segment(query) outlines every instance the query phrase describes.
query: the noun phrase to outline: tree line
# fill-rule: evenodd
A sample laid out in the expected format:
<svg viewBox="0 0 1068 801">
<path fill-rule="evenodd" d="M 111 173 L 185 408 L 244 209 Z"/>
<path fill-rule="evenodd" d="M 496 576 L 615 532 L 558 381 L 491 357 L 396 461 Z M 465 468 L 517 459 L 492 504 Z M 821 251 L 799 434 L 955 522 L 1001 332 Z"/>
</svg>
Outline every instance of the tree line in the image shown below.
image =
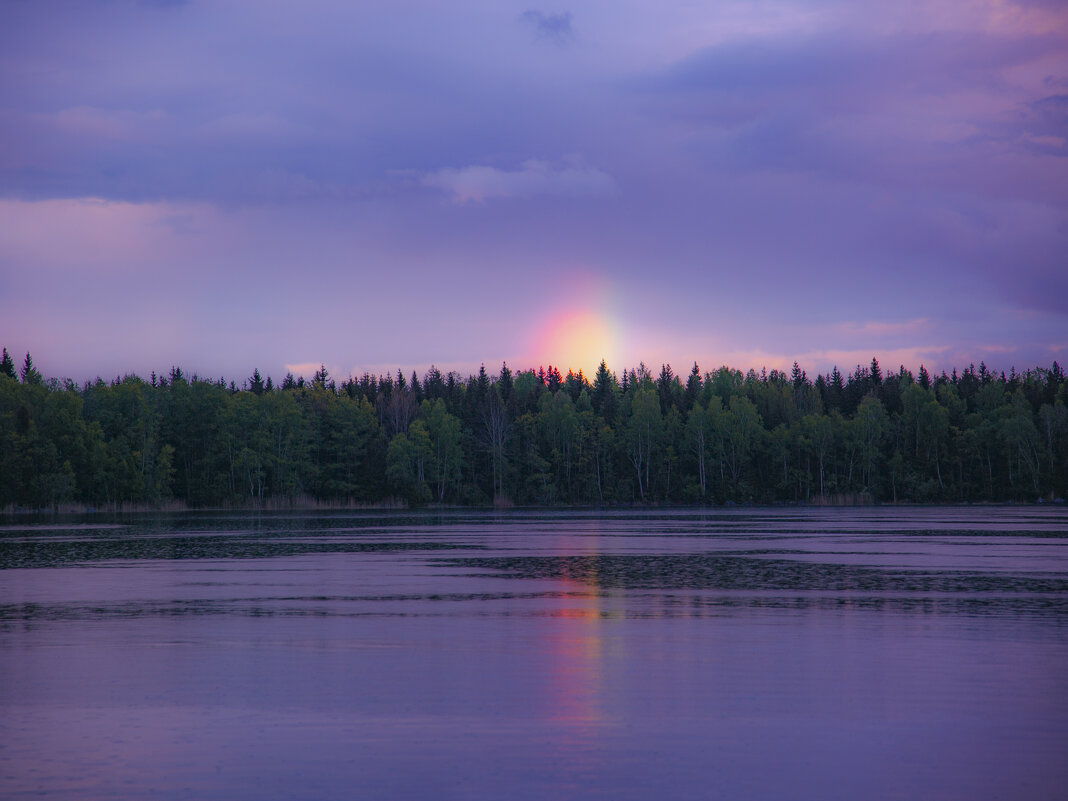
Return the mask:
<svg viewBox="0 0 1068 801">
<path fill-rule="evenodd" d="M 683 377 L 664 364 L 656 374 L 643 364 L 616 375 L 603 361 L 592 378 L 552 367 L 463 376 L 431 367 L 424 375 L 364 375 L 336 382 L 322 366 L 310 382 L 288 374 L 279 386 L 256 371 L 240 384 L 185 375 L 179 367 L 146 380 L 135 375 L 84 383 L 43 378 L 28 352 L 20 371 L 5 348 L 0 363 L 0 510 L 176 504 L 193 507 L 403 503 L 410 505 L 564 505 L 897 502 L 989 502 L 1055 500 L 1068 495 L 1068 385 L 1060 365 L 995 375 L 983 365 L 936 376 L 904 369 L 884 373 L 876 359 L 845 376 L 837 368 L 812 380 L 795 362 L 791 372 L 693 368 Z"/>
</svg>

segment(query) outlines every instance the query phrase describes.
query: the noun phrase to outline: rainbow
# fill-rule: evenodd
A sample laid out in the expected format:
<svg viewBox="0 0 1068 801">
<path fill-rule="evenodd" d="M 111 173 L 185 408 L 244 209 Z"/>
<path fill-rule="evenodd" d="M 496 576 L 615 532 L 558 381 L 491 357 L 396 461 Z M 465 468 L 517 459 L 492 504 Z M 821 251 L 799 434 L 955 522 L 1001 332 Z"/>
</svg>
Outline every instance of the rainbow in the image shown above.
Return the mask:
<svg viewBox="0 0 1068 801">
<path fill-rule="evenodd" d="M 586 275 L 569 276 L 560 294 L 561 299 L 546 313 L 535 327 L 531 344 L 528 349 L 533 363 L 542 366 L 554 365 L 565 375 L 569 369 L 577 373 L 581 370 L 591 380 L 603 358 L 612 370 L 621 370 L 620 360 L 624 354 L 622 328 L 613 309 L 613 297 L 604 280 Z"/>
</svg>

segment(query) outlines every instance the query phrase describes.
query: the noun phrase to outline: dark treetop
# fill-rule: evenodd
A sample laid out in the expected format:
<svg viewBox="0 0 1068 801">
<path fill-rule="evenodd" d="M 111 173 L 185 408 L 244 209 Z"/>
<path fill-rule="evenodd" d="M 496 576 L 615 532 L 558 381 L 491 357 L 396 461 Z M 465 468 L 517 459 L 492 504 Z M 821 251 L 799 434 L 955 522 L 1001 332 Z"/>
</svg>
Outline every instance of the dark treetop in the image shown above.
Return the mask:
<svg viewBox="0 0 1068 801">
<path fill-rule="evenodd" d="M 43 379 L 28 353 L 20 371 L 5 349 L 0 364 L 0 510 L 174 504 L 195 506 L 402 502 L 413 505 L 856 502 L 902 501 L 927 502 L 1054 500 L 1068 495 L 1068 383 L 1060 366 L 994 375 L 983 365 L 932 377 L 925 370 L 884 372 L 875 360 L 845 376 L 836 369 L 812 380 L 795 364 L 791 373 L 721 369 L 703 374 L 697 365 L 683 378 L 666 365 L 655 375 L 643 365 L 617 376 L 603 362 L 591 381 L 581 373 L 563 375 L 555 368 L 463 376 L 431 369 L 422 377 L 364 375 L 338 383 L 322 367 L 310 383 L 287 375 L 279 387 L 256 371 L 240 385 L 170 371 L 167 377 L 127 377 L 81 385 Z"/>
</svg>

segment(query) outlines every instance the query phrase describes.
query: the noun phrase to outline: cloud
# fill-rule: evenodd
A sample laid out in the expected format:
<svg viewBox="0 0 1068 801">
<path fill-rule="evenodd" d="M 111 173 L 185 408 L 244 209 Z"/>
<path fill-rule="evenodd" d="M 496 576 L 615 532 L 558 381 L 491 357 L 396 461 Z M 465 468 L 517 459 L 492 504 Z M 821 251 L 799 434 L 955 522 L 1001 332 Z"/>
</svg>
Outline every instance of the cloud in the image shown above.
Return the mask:
<svg viewBox="0 0 1068 801">
<path fill-rule="evenodd" d="M 314 132 L 306 126 L 297 124 L 278 114 L 268 113 L 253 114 L 249 113 L 232 113 L 215 118 L 200 126 L 199 132 L 209 139 L 246 143 L 253 141 L 274 141 L 282 144 L 303 143 L 312 139 Z"/>
<path fill-rule="evenodd" d="M 179 215 L 189 217 L 188 228 L 200 215 L 198 207 L 167 204 L 137 204 L 88 198 L 26 202 L 15 199 L 0 199 L 0 269 L 32 270 L 36 272 L 75 274 L 143 274 L 148 272 L 146 265 L 155 263 L 160 250 L 173 252 L 176 246 L 173 239 L 174 229 L 164 221 Z"/>
<path fill-rule="evenodd" d="M 569 36 L 572 32 L 572 16 L 570 12 L 566 11 L 558 13 L 546 13 L 535 10 L 527 10 L 521 16 L 522 20 L 535 28 L 539 35 L 552 38 L 561 39 Z"/>
<path fill-rule="evenodd" d="M 838 332 L 845 336 L 852 337 L 864 335 L 874 335 L 880 337 L 908 334 L 928 331 L 932 326 L 929 318 L 915 318 L 900 322 L 868 321 L 862 323 L 853 321 L 844 322 L 836 326 Z"/>
<path fill-rule="evenodd" d="M 976 197 L 999 203 L 1008 198 L 1063 205 L 1063 169 L 1051 157 L 1068 155 L 1068 126 L 1063 92 L 1049 89 L 1055 80 L 1028 86 L 1018 76 L 1025 71 L 1045 75 L 1065 44 L 1064 34 L 973 31 L 900 32 L 844 38 L 832 31 L 811 35 L 776 35 L 730 40 L 695 50 L 667 67 L 628 82 L 626 87 L 652 125 L 674 127 L 687 150 L 708 170 L 748 175 L 773 174 L 808 176 L 828 187 L 825 179 L 877 187 L 889 198 L 902 189 L 936 199 L 945 207 L 957 206 L 961 197 Z"/>
<path fill-rule="evenodd" d="M 1056 155 L 1068 156 L 1068 94 L 1057 94 L 1041 98 L 1027 104 L 1028 113 L 1024 115 L 1023 123 L 1025 130 L 1023 135 L 1028 142 L 1041 148 L 1045 152 Z"/>
<path fill-rule="evenodd" d="M 853 100 L 880 104 L 880 94 L 890 90 L 936 95 L 959 89 L 989 89 L 1001 84 L 1003 70 L 1034 62 L 1042 56 L 1059 52 L 1063 39 L 1054 35 L 995 34 L 972 32 L 933 33 L 888 35 L 845 41 L 835 35 L 771 37 L 730 41 L 695 51 L 648 81 L 647 87 L 655 91 L 714 91 L 737 94 L 755 91 L 802 91 L 807 95 L 853 87 L 860 95 Z"/>
<path fill-rule="evenodd" d="M 781 121 L 802 136 L 812 131 L 839 131 L 850 138 L 883 136 L 901 140 L 961 140 L 1009 107 L 1013 93 L 1020 100 L 1028 100 L 1013 75 L 1021 66 L 1038 64 L 1064 50 L 1064 39 L 1054 34 L 995 34 L 983 32 L 941 32 L 920 34 L 904 33 L 848 39 L 829 34 L 806 36 L 769 36 L 726 41 L 693 51 L 666 68 L 634 78 L 628 86 L 653 114 L 660 112 L 691 123 L 741 133 L 755 123 L 760 127 Z M 1026 110 L 1034 117 L 1056 113 L 1053 102 Z M 1051 86 L 1058 80 L 1049 76 L 1044 85 Z"/>
<path fill-rule="evenodd" d="M 573 158 L 557 168 L 544 161 L 530 160 L 523 163 L 520 169 L 508 171 L 485 165 L 473 165 L 461 168 L 444 168 L 422 175 L 422 185 L 439 189 L 451 195 L 456 203 L 481 202 L 491 198 L 507 198 L 541 196 L 603 196 L 613 194 L 616 190 L 615 182 L 610 176 Z"/>
<path fill-rule="evenodd" d="M 83 105 L 69 107 L 49 112 L 6 110 L 0 113 L 0 123 L 14 131 L 21 131 L 24 139 L 38 140 L 64 137 L 82 142 L 93 141 L 105 141 L 124 142 L 137 141 L 159 136 L 161 130 L 173 122 L 167 113 L 158 108 L 145 111 L 137 111 L 126 109 L 111 109 Z M 19 141 L 13 133 L 11 145 L 24 145 L 25 141 Z"/>
<path fill-rule="evenodd" d="M 894 370 L 899 365 L 915 370 L 922 364 L 930 368 L 935 365 L 940 369 L 944 366 L 953 366 L 952 359 L 947 359 L 946 354 L 951 350 L 951 346 L 940 344 L 927 344 L 913 347 L 896 348 L 876 347 L 869 348 L 813 350 L 798 357 L 799 364 L 811 363 L 817 365 L 818 369 L 826 370 L 827 365 L 836 366 L 843 371 L 850 371 L 856 366 L 867 366 L 873 357 L 877 358 L 884 370 Z"/>
<path fill-rule="evenodd" d="M 322 362 L 309 361 L 300 363 L 284 363 L 285 370 L 297 377 L 303 377 L 310 380 L 315 374 L 323 366 Z M 327 369 L 329 377 L 333 379 L 335 371 L 334 368 L 328 366 Z"/>
<path fill-rule="evenodd" d="M 981 145 L 991 144 L 1003 149 L 1022 152 L 1038 156 L 1068 156 L 1068 94 L 1059 93 L 1018 102 L 1015 107 L 981 123 L 971 142 Z"/>
<path fill-rule="evenodd" d="M 884 371 L 896 371 L 900 364 L 911 370 L 917 370 L 922 363 L 930 369 L 952 368 L 954 364 L 947 356 L 951 346 L 939 344 L 930 344 L 915 347 L 897 348 L 880 347 L 841 349 L 811 349 L 800 352 L 787 352 L 758 348 L 723 348 L 703 359 L 698 357 L 701 370 L 715 369 L 712 365 L 722 365 L 743 370 L 754 369 L 758 371 L 762 369 L 788 371 L 795 361 L 814 379 L 817 374 L 828 374 L 836 365 L 842 373 L 850 373 L 857 366 L 868 366 L 873 357 L 877 358 Z"/>
</svg>

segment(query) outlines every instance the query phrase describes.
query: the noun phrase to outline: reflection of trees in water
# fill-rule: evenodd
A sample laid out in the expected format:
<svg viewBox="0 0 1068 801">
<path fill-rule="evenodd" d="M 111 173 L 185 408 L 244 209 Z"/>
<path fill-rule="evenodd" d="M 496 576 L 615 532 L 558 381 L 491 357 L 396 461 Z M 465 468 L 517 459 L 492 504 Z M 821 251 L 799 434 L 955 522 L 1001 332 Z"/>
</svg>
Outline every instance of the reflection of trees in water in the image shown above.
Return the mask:
<svg viewBox="0 0 1068 801">
<path fill-rule="evenodd" d="M 283 557 L 313 554 L 448 550 L 471 547 L 439 542 L 346 542 L 288 541 L 236 538 L 229 536 L 182 538 L 109 539 L 91 540 L 41 540 L 0 543 L 0 569 L 59 566 L 74 563 L 114 560 L 133 560 L 242 559 Z"/>
<path fill-rule="evenodd" d="M 962 571 L 938 572 L 886 570 L 862 566 L 714 554 L 665 554 L 635 555 L 602 554 L 579 556 L 490 557 L 447 560 L 452 564 L 498 570 L 504 575 L 518 578 L 563 579 L 589 586 L 635 589 L 688 589 L 770 591 L 914 593 L 1068 593 L 1068 579 Z"/>
</svg>

